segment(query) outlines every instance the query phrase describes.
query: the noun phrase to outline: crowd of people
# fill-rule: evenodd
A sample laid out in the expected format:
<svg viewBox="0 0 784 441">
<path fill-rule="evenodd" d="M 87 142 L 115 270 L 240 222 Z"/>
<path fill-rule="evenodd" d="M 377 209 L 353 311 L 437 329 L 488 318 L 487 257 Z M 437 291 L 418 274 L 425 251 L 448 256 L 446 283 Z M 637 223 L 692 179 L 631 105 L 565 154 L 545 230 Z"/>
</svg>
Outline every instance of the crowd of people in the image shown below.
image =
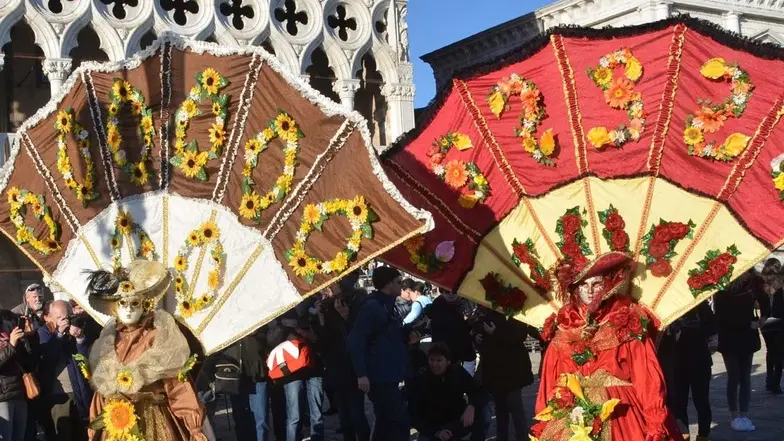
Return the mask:
<svg viewBox="0 0 784 441">
<path fill-rule="evenodd" d="M 495 417 L 497 441 L 527 440 L 534 409 L 524 409 L 523 389 L 535 382 L 527 341 L 534 337 L 547 349 L 537 330 L 499 312 L 471 304 L 449 292 L 434 296 L 429 285 L 407 278 L 393 268 L 381 266 L 372 270 L 372 293 L 359 287 L 360 272 L 355 272 L 224 350 L 206 358 L 194 379 L 209 420 L 214 422 L 221 396 L 229 399 L 234 431 L 238 440 L 324 441 L 324 416 L 337 414 L 344 441 L 402 441 L 410 439 L 413 428 L 424 441 L 485 440 Z M 741 432 L 755 430 L 748 413 L 751 394 L 750 381 L 753 354 L 761 349 L 760 333 L 766 344 L 767 392 L 780 396 L 784 339 L 784 291 L 780 261 L 771 258 L 760 274 L 751 271 L 656 335 L 656 352 L 667 384 L 667 407 L 684 434 L 689 432 L 689 395 L 696 409 L 700 441 L 709 439 L 712 420 L 710 394 L 712 353 L 721 352 L 727 372 L 727 397 L 732 429 Z M 46 301 L 42 285 L 29 285 L 22 304 L 10 310 L 0 310 L 0 441 L 32 441 L 42 435 L 46 441 L 87 440 L 89 408 L 93 392 L 82 366 L 101 327 L 76 304 L 60 300 Z M 365 411 L 366 396 L 372 404 L 374 420 L 372 428 Z M 38 396 L 31 396 L 31 384 L 37 385 Z"/>
</svg>

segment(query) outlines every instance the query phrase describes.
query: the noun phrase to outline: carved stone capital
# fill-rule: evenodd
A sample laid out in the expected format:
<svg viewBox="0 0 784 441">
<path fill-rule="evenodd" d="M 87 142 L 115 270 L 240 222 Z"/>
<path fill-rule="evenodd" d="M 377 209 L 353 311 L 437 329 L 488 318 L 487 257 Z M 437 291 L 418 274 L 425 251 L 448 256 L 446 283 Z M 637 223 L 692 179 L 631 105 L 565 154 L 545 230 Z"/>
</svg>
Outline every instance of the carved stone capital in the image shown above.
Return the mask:
<svg viewBox="0 0 784 441">
<path fill-rule="evenodd" d="M 51 80 L 65 80 L 72 71 L 72 59 L 68 58 L 48 58 L 43 61 L 42 68 L 44 74 Z"/>
<path fill-rule="evenodd" d="M 402 63 L 398 65 L 398 74 L 400 83 L 413 83 L 414 77 L 414 69 L 413 64 L 409 63 Z"/>
<path fill-rule="evenodd" d="M 355 94 L 360 88 L 361 84 L 361 80 L 351 79 L 346 80 L 339 80 L 335 81 L 333 85 L 333 89 L 341 98 L 346 97 L 353 98 Z"/>
<path fill-rule="evenodd" d="M 386 83 L 382 88 L 381 92 L 385 97 L 393 99 L 412 99 L 413 101 L 415 90 L 414 85 L 410 84 L 394 84 Z"/>
</svg>

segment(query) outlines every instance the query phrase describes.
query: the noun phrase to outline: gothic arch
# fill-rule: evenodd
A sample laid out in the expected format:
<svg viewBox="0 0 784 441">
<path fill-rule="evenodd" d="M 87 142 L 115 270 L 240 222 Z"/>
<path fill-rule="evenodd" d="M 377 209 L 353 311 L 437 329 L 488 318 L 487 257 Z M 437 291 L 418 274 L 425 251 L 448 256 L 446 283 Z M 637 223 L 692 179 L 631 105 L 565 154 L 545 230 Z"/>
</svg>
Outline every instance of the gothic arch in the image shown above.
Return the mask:
<svg viewBox="0 0 784 441">
<path fill-rule="evenodd" d="M 374 38 L 373 43 L 370 48 L 357 53 L 352 61 L 351 71 L 356 72 L 362 69 L 362 60 L 365 55 L 369 55 L 373 57 L 375 61 L 378 70 L 382 75 L 386 83 L 394 84 L 399 82 L 399 76 L 398 67 L 394 57 L 378 40 Z"/>
<path fill-rule="evenodd" d="M 24 18 L 24 10 L 22 0 L 17 0 L 17 4 L 11 9 L 9 5 L 5 7 L 8 8 L 8 13 L 0 19 L 0 48 L 11 41 L 11 37 L 10 36 L 11 28 Z"/>
<path fill-rule="evenodd" d="M 141 42 L 144 37 L 148 32 L 153 31 L 152 20 L 150 20 L 143 25 L 138 27 L 134 28 L 128 37 L 126 44 L 125 55 L 126 58 L 131 56 L 137 52 L 141 49 Z"/>
<path fill-rule="evenodd" d="M 25 15 L 25 21 L 34 32 L 36 45 L 40 47 L 46 58 L 60 58 L 59 38 L 51 24 L 44 19 L 40 14 L 32 10 L 28 9 Z"/>
<path fill-rule="evenodd" d="M 300 72 L 304 73 L 310 65 L 313 51 L 320 46 L 329 57 L 330 67 L 334 70 L 336 78 L 341 80 L 353 78 L 349 61 L 345 53 L 333 39 L 322 35 L 319 39 L 315 40 L 308 45 L 301 55 L 301 59 Z"/>
<path fill-rule="evenodd" d="M 98 36 L 100 49 L 108 56 L 109 60 L 114 61 L 121 60 L 125 58 L 126 53 L 123 42 L 116 29 L 104 20 L 90 20 L 90 15 L 83 15 L 75 22 L 67 28 L 63 37 L 61 49 L 61 57 L 65 58 L 69 57 L 69 53 L 78 45 L 78 36 L 85 28 L 90 27 Z"/>
<path fill-rule="evenodd" d="M 269 40 L 275 51 L 276 56 L 294 75 L 299 75 L 303 72 L 300 68 L 301 66 L 297 54 L 291 44 L 276 30 L 275 30 L 270 33 Z"/>
</svg>

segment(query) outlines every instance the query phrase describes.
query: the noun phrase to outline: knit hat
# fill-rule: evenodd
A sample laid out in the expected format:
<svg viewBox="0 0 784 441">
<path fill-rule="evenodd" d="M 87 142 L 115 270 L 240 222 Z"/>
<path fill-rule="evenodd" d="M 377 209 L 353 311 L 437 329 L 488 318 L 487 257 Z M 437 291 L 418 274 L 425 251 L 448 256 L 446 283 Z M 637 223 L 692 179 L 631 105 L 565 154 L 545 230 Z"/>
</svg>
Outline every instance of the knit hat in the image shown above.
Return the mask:
<svg viewBox="0 0 784 441">
<path fill-rule="evenodd" d="M 396 269 L 391 267 L 385 266 L 376 268 L 373 272 L 372 279 L 375 290 L 380 290 L 384 288 L 396 278 L 401 276 L 401 273 Z"/>
</svg>

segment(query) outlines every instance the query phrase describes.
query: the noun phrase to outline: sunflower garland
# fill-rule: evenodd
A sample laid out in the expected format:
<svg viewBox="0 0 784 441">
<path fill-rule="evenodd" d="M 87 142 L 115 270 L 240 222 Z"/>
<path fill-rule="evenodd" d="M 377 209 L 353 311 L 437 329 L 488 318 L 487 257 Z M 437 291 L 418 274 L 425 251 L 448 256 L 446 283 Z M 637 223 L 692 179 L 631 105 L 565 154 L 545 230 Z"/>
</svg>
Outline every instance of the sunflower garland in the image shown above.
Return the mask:
<svg viewBox="0 0 784 441">
<path fill-rule="evenodd" d="M 89 362 L 87 358 L 83 355 L 78 353 L 71 356 L 76 363 L 83 377 L 88 381 L 91 379 L 92 375 L 89 366 Z"/>
<path fill-rule="evenodd" d="M 279 110 L 278 115 L 269 122 L 268 127 L 245 143 L 245 163 L 243 169 L 243 179 L 242 183 L 243 195 L 239 208 L 240 216 L 260 224 L 262 212 L 274 203 L 280 202 L 290 192 L 296 168 L 298 164 L 299 141 L 304 135 L 296 122 L 286 112 Z M 258 164 L 259 154 L 267 149 L 269 142 L 276 138 L 285 140 L 283 173 L 277 178 L 274 186 L 263 196 L 259 195 L 253 188 L 255 184 L 251 177 L 254 170 Z"/>
<path fill-rule="evenodd" d="M 499 119 L 505 111 L 511 109 L 509 102 L 512 96 L 519 96 L 523 106 L 523 111 L 519 119 L 519 123 L 515 128 L 514 134 L 521 139 L 521 143 L 526 152 L 539 163 L 546 166 L 556 166 L 552 158 L 556 148 L 556 140 L 552 129 L 545 130 L 537 142 L 535 135 L 537 128 L 547 115 L 545 109 L 541 92 L 534 82 L 514 73 L 507 77 L 502 78 L 496 85 L 492 87 L 486 99 L 492 113 Z"/>
<path fill-rule="evenodd" d="M 88 202 L 99 198 L 99 193 L 95 190 L 96 176 L 95 164 L 91 156 L 89 134 L 75 118 L 73 109 L 69 108 L 58 112 L 54 125 L 57 133 L 57 143 L 58 147 L 57 160 L 57 169 L 62 174 L 66 186 L 73 191 L 78 200 L 82 202 L 83 207 L 88 207 Z M 85 173 L 84 182 L 80 184 L 74 179 L 74 170 L 67 149 L 67 138 L 68 134 L 75 134 L 79 156 L 83 159 L 85 166 Z"/>
<path fill-rule="evenodd" d="M 175 294 L 178 304 L 177 313 L 184 318 L 188 318 L 211 305 L 217 296 L 222 280 L 222 267 L 225 257 L 223 247 L 220 241 L 220 231 L 216 223 L 212 221 L 206 221 L 189 233 L 183 245 L 179 250 L 174 261 L 175 276 L 174 280 Z M 213 268 L 208 274 L 208 285 L 209 291 L 195 297 L 189 288 L 185 273 L 190 264 L 189 257 L 194 248 L 206 246 L 213 264 Z"/>
<path fill-rule="evenodd" d="M 142 186 L 148 183 L 153 175 L 149 167 L 152 157 L 153 140 L 156 133 L 153 118 L 152 110 L 145 103 L 145 98 L 139 89 L 123 79 L 115 78 L 109 96 L 110 100 L 106 125 L 106 142 L 111 152 L 115 165 L 129 175 L 132 183 L 138 186 Z M 119 126 L 119 113 L 125 104 L 130 105 L 132 114 L 139 118 L 138 132 L 143 144 L 140 161 L 129 161 L 127 151 L 121 147 L 123 140 Z"/>
<path fill-rule="evenodd" d="M 328 275 L 341 273 L 347 269 L 351 261 L 355 260 L 360 249 L 362 238 L 373 239 L 373 232 L 372 223 L 377 221 L 378 217 L 362 196 L 358 195 L 351 199 L 332 199 L 316 205 L 312 204 L 305 206 L 303 213 L 303 219 L 292 248 L 285 252 L 285 257 L 294 273 L 311 284 L 318 274 Z M 352 234 L 348 239 L 347 246 L 330 261 L 325 261 L 308 255 L 305 248 L 309 236 L 313 230 L 322 231 L 324 222 L 332 215 L 339 215 L 347 217 L 352 229 Z"/>
<path fill-rule="evenodd" d="M 645 129 L 645 115 L 642 94 L 633 90 L 643 73 L 643 66 L 628 48 L 623 48 L 600 58 L 597 68 L 589 68 L 585 71 L 592 81 L 604 91 L 605 100 L 610 107 L 627 111 L 629 123 L 620 125 L 613 130 L 603 126 L 591 128 L 586 136 L 595 148 L 600 149 L 606 146 L 621 147 L 629 141 L 638 141 Z M 624 77 L 614 78 L 614 69 L 624 67 Z"/>
<path fill-rule="evenodd" d="M 119 210 L 115 223 L 115 228 L 110 240 L 110 244 L 112 251 L 112 263 L 115 273 L 121 270 L 122 266 L 121 261 L 121 250 L 126 237 L 131 241 L 134 235 L 139 239 L 139 246 L 136 250 L 136 257 L 148 260 L 154 260 L 158 259 L 155 245 L 148 235 L 137 223 L 133 222 L 132 216 L 127 211 Z"/>
<path fill-rule="evenodd" d="M 686 126 L 683 133 L 683 138 L 688 147 L 689 155 L 726 162 L 732 160 L 739 155 L 746 149 L 751 137 L 742 133 L 731 133 L 720 146 L 716 140 L 708 140 L 706 135 L 718 132 L 725 125 L 727 118 L 738 118 L 742 116 L 755 88 L 748 75 L 737 63 L 730 64 L 721 58 L 714 58 L 706 62 L 699 71 L 705 78 L 716 81 L 730 81 L 731 94 L 720 103 L 714 105 L 710 100 L 698 99 L 697 103 L 701 108 L 693 114 L 689 114 L 686 118 Z"/>
<path fill-rule="evenodd" d="M 229 80 L 212 68 L 208 68 L 196 75 L 197 85 L 191 88 L 188 96 L 178 109 L 175 115 L 176 125 L 174 151 L 175 155 L 170 159 L 170 163 L 181 170 L 186 177 L 206 181 L 208 178 L 205 166 L 208 160 L 217 159 L 221 154 L 226 141 L 226 134 L 225 125 L 228 115 L 228 106 L 229 96 L 218 92 L 229 85 Z M 208 151 L 200 152 L 196 139 L 186 142 L 186 132 L 192 118 L 202 114 L 199 105 L 206 100 L 211 100 L 211 112 L 215 117 L 215 121 L 209 129 L 209 136 L 211 147 Z"/>
<path fill-rule="evenodd" d="M 61 232 L 59 224 L 55 222 L 52 216 L 50 207 L 46 204 L 44 196 L 36 194 L 25 189 L 19 189 L 16 187 L 12 187 L 6 192 L 10 209 L 10 218 L 16 229 L 16 240 L 19 245 L 28 243 L 37 251 L 46 256 L 61 249 L 60 234 Z M 45 222 L 48 228 L 48 235 L 44 240 L 36 238 L 33 228 L 26 225 L 24 219 L 27 205 L 31 207 L 34 217 Z"/>
<path fill-rule="evenodd" d="M 142 434 L 138 424 L 139 420 L 133 403 L 123 398 L 111 398 L 105 405 L 101 413 L 90 424 L 90 429 L 97 431 L 105 431 L 109 439 L 113 441 L 146 441 Z"/>
<path fill-rule="evenodd" d="M 182 368 L 178 373 L 177 377 L 179 381 L 184 383 L 188 381 L 190 371 L 193 369 L 197 362 L 198 358 L 197 354 L 192 354 L 186 361 Z"/>
<path fill-rule="evenodd" d="M 465 208 L 474 208 L 477 202 L 484 202 L 490 194 L 490 187 L 487 180 L 474 161 L 467 162 L 456 159 L 446 162 L 446 154 L 453 148 L 462 151 L 474 148 L 471 139 L 465 134 L 454 132 L 449 132 L 441 136 L 432 144 L 427 153 L 431 167 L 435 175 L 452 188 L 458 190 L 462 189 L 465 191 L 457 198 L 460 205 Z"/>
</svg>

